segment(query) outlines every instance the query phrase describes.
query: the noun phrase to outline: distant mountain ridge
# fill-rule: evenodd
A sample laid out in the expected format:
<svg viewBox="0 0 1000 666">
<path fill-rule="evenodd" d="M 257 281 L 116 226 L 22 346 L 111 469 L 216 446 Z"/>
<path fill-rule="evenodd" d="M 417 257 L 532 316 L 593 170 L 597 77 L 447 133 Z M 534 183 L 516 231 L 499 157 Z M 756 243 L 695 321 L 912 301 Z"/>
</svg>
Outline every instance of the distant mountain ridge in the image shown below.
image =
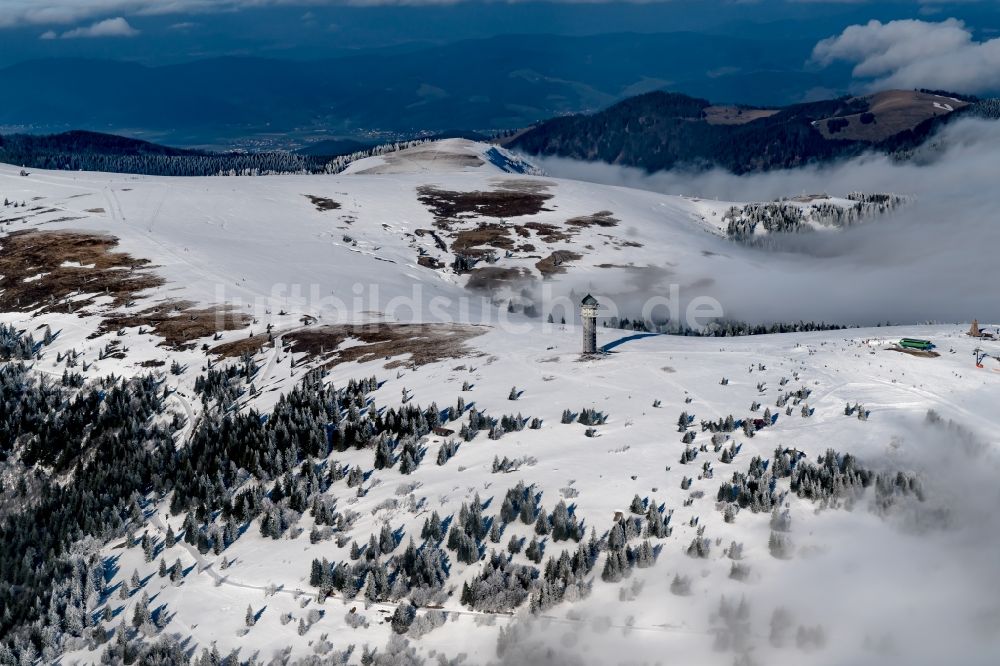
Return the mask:
<svg viewBox="0 0 1000 666">
<path fill-rule="evenodd" d="M 681 167 L 703 168 L 716 166 L 738 173 L 794 167 L 852 156 L 871 149 L 902 155 L 922 145 L 938 127 L 954 118 L 966 116 L 1000 119 L 1000 101 L 958 97 L 939 91 L 890 91 L 861 98 L 845 98 L 774 108 L 712 104 L 708 100 L 677 93 L 653 92 L 633 97 L 594 114 L 559 117 L 499 138 L 495 143 L 534 155 L 557 156 L 636 167 L 652 171 Z M 454 130 L 404 141 L 378 144 L 339 139 L 319 141 L 293 152 L 279 150 L 214 152 L 170 147 L 132 138 L 80 130 L 50 135 L 0 135 L 0 162 L 37 169 L 98 171 L 170 176 L 257 175 L 299 173 L 337 173 L 358 159 L 389 153 L 415 143 L 451 138 L 488 141 L 487 137 L 472 131 Z"/>
<path fill-rule="evenodd" d="M 506 139 L 504 144 L 534 155 L 556 156 L 635 167 L 653 171 L 682 167 L 720 167 L 736 173 L 795 167 L 854 155 L 872 149 L 893 153 L 918 147 L 941 124 L 958 115 L 977 112 L 985 116 L 990 103 L 931 91 L 889 91 L 864 97 L 847 97 L 775 108 L 756 108 L 738 105 L 724 106 L 682 94 L 658 91 L 630 98 L 599 112 L 554 118 Z"/>
<path fill-rule="evenodd" d="M 382 144 L 368 144 L 347 140 L 333 140 L 319 141 L 297 151 L 234 151 L 220 152 L 174 148 L 128 137 L 81 130 L 49 135 L 14 134 L 0 137 L 0 162 L 35 169 L 112 172 L 162 176 L 260 175 L 279 174 L 330 173 L 339 171 L 358 159 L 392 152 L 412 144 L 454 138 L 485 141 L 486 137 L 468 131 L 454 131 L 408 141 Z"/>
<path fill-rule="evenodd" d="M 618 33 L 576 37 L 514 34 L 442 44 L 413 45 L 406 50 L 366 50 L 318 60 L 284 60 L 255 57 L 224 57 L 160 66 L 108 60 L 66 58 L 28 61 L 0 69 L 0 89 L 6 91 L 0 110 L 0 124 L 40 132 L 86 129 L 118 133 L 139 132 L 174 145 L 234 145 L 234 138 L 281 135 L 315 138 L 318 131 L 363 142 L 379 142 L 423 132 L 433 133 L 457 129 L 481 131 L 522 127 L 556 115 L 599 109 L 629 96 L 670 85 L 699 96 L 761 104 L 782 104 L 815 87 L 839 89 L 846 79 L 838 68 L 811 73 L 791 71 L 807 59 L 814 43 L 808 39 L 768 40 L 676 32 L 655 34 Z M 780 47 L 783 61 L 776 65 L 772 52 Z"/>
<path fill-rule="evenodd" d="M 238 175 L 277 173 L 310 173 L 323 171 L 328 159 L 322 156 L 300 155 L 281 151 L 252 153 L 240 152 L 221 153 L 173 148 L 128 137 L 78 130 L 52 135 L 33 135 L 19 134 L 0 136 L 0 162 L 35 169 L 96 171 L 168 176 L 211 176 L 224 173 Z"/>
</svg>

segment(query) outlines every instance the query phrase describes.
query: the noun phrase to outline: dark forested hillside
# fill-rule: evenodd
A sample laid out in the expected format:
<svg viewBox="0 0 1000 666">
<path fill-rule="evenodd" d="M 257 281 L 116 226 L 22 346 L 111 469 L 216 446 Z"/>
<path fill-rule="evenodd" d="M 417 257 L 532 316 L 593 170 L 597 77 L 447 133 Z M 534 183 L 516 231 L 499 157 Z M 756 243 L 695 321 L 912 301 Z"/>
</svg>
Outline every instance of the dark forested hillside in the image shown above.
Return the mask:
<svg viewBox="0 0 1000 666">
<path fill-rule="evenodd" d="M 573 115 L 544 122 L 509 140 L 509 145 L 532 154 L 558 156 L 638 167 L 650 171 L 686 166 L 695 168 L 717 166 L 738 173 L 793 167 L 853 155 L 873 147 L 891 152 L 916 147 L 947 118 L 957 116 L 960 112 L 931 116 L 921 122 L 891 130 L 877 141 L 837 138 L 852 117 L 861 117 L 860 122 L 876 123 L 878 119 L 868 112 L 871 98 L 845 98 L 793 105 L 779 109 L 755 109 L 737 106 L 724 107 L 680 94 L 658 91 L 631 98 L 592 115 Z"/>
<path fill-rule="evenodd" d="M 170 176 L 208 176 L 222 174 L 246 174 L 322 172 L 327 161 L 320 157 L 282 152 L 248 153 L 218 153 L 171 148 L 143 141 L 113 135 L 82 131 L 72 131 L 60 134 L 41 136 L 23 134 L 0 136 L 0 162 L 38 169 L 98 171 Z"/>
<path fill-rule="evenodd" d="M 433 140 L 457 137 L 486 142 L 488 137 L 476 133 L 457 130 L 401 142 L 392 142 L 378 145 L 347 140 L 320 141 L 296 152 L 279 151 L 261 152 L 216 152 L 173 148 L 135 139 L 107 134 L 78 130 L 52 135 L 0 135 L 0 162 L 33 169 L 72 170 L 164 176 L 269 175 L 337 172 L 354 160 Z"/>
</svg>

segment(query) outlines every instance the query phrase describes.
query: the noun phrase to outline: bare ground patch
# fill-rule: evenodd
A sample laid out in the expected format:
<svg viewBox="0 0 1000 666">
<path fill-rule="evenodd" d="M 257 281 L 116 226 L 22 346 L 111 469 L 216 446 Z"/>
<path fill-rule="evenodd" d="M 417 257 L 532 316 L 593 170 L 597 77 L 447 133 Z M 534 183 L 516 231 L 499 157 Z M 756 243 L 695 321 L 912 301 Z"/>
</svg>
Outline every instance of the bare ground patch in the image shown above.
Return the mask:
<svg viewBox="0 0 1000 666">
<path fill-rule="evenodd" d="M 251 318 L 226 306 L 198 308 L 188 301 L 170 301 L 136 312 L 109 312 L 127 305 L 146 291 L 164 285 L 165 281 L 153 272 L 150 262 L 116 250 L 118 239 L 104 235 L 72 231 L 44 231 L 31 230 L 14 232 L 0 239 L 0 311 L 76 312 L 81 315 L 92 314 L 87 308 L 94 306 L 98 298 L 108 298 L 107 312 L 94 333 L 94 337 L 125 327 L 146 327 L 168 345 L 178 347 L 222 331 L 243 328 L 250 324 Z"/>
<path fill-rule="evenodd" d="M 252 355 L 258 354 L 267 346 L 273 346 L 273 342 L 271 338 L 268 334 L 257 334 L 242 339 L 230 341 L 211 348 L 211 353 L 217 355 L 227 358 L 236 358 L 248 353 Z"/>
<path fill-rule="evenodd" d="M 98 335 L 113 331 L 125 327 L 149 327 L 155 335 L 164 339 L 164 344 L 174 348 L 181 348 L 196 340 L 210 336 L 220 332 L 245 328 L 252 323 L 252 318 L 248 315 L 235 311 L 231 306 L 219 306 L 203 308 L 195 308 L 193 303 L 185 301 L 173 301 L 132 314 L 114 314 L 105 318 L 98 330 Z"/>
<path fill-rule="evenodd" d="M 319 211 L 325 211 L 336 210 L 341 207 L 339 203 L 332 199 L 311 195 L 305 195 L 315 207 Z"/>
<path fill-rule="evenodd" d="M 583 255 L 575 252 L 564 250 L 556 250 L 547 257 L 534 264 L 541 274 L 545 277 L 566 272 L 566 263 L 581 259 Z"/>
<path fill-rule="evenodd" d="M 439 269 L 444 267 L 444 264 L 436 258 L 429 255 L 420 255 L 417 259 L 417 264 L 423 267 L 433 269 Z"/>
<path fill-rule="evenodd" d="M 452 251 L 457 254 L 463 254 L 469 256 L 481 256 L 490 252 L 486 248 L 507 250 L 514 248 L 514 242 L 509 233 L 509 228 L 505 225 L 494 223 L 483 223 L 473 229 L 460 231 L 454 236 L 451 247 Z"/>
<path fill-rule="evenodd" d="M 533 188 L 517 188 L 505 183 L 503 189 L 463 192 L 446 190 L 431 186 L 422 186 L 417 189 L 419 201 L 424 204 L 440 221 L 464 216 L 503 217 L 513 217 L 537 214 L 546 209 L 543 204 L 553 197 L 544 191 L 544 187 L 533 183 Z"/>
<path fill-rule="evenodd" d="M 462 325 L 436 324 L 406 324 L 373 323 L 360 325 L 330 325 L 294 331 L 283 335 L 283 340 L 289 343 L 292 352 L 296 354 L 307 354 L 311 357 L 325 361 L 324 366 L 329 368 L 343 363 L 372 361 L 381 358 L 388 360 L 384 367 L 390 368 L 413 364 L 417 366 L 449 359 L 456 359 L 472 355 L 474 351 L 465 344 L 469 340 L 486 332 L 487 328 Z M 360 343 L 341 348 L 347 340 Z M 408 360 L 401 359 L 400 356 L 409 356 Z"/>
<path fill-rule="evenodd" d="M 521 226 L 526 229 L 534 231 L 540 240 L 546 243 L 551 243 L 571 240 L 574 234 L 570 231 L 558 226 L 552 224 L 539 222 L 529 222 Z"/>
<path fill-rule="evenodd" d="M 70 307 L 65 298 L 73 297 L 72 307 L 76 309 L 92 304 L 97 296 L 109 296 L 113 307 L 120 307 L 141 292 L 164 284 L 163 279 L 151 272 L 150 262 L 115 250 L 119 241 L 112 236 L 70 231 L 44 231 L 31 230 L 12 232 L 0 240 L 0 309 L 7 311 L 26 311 L 38 309 L 45 311 L 67 311 Z"/>
<path fill-rule="evenodd" d="M 587 228 L 596 226 L 605 228 L 617 226 L 620 220 L 614 217 L 612 211 L 600 211 L 591 215 L 574 217 L 567 220 L 567 224 L 574 227 Z"/>
</svg>

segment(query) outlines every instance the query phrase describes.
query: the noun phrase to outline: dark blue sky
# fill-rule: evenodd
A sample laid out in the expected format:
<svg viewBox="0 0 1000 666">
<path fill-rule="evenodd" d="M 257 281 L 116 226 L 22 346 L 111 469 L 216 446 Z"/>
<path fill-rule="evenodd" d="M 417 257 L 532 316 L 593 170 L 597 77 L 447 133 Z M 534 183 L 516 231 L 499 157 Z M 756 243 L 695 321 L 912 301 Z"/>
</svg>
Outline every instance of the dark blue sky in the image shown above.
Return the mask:
<svg viewBox="0 0 1000 666">
<path fill-rule="evenodd" d="M 444 42 L 514 33 L 595 34 L 606 32 L 664 32 L 691 31 L 718 34 L 799 37 L 818 40 L 870 19 L 920 18 L 931 21 L 953 16 L 961 18 L 983 38 L 991 27 L 1000 27 L 998 4 L 995 0 L 932 3 L 912 0 L 866 2 L 681 0 L 648 3 L 480 2 L 393 4 L 362 0 L 351 5 L 321 0 L 39 0 L 0 0 L 0 66 L 30 59 L 67 56 L 132 60 L 153 65 L 227 55 L 246 55 L 281 58 L 317 58 L 340 54 L 345 50 L 392 47 L 414 42 Z M 164 6 L 177 7 L 176 11 L 163 11 Z"/>
<path fill-rule="evenodd" d="M 180 145 L 239 145 L 295 135 L 304 140 L 327 136 L 370 139 L 459 130 L 491 131 L 521 127 L 552 116 L 593 111 L 639 93 L 666 89 L 722 103 L 775 106 L 882 90 L 925 88 L 985 96 L 1000 95 L 1000 0 L 718 0 L 497 2 L 445 0 L 0 0 L 0 89 L 22 91 L 0 103 L 0 131 L 46 133 L 82 128 L 147 137 Z"/>
</svg>

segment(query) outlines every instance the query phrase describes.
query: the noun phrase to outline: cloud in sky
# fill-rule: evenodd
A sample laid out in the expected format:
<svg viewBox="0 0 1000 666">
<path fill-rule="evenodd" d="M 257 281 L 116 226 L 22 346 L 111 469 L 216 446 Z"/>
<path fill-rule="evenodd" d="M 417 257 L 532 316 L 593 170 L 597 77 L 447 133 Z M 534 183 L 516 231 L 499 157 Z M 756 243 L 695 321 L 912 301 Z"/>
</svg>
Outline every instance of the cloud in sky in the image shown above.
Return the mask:
<svg viewBox="0 0 1000 666">
<path fill-rule="evenodd" d="M 849 26 L 842 33 L 819 42 L 813 52 L 813 60 L 824 67 L 838 61 L 854 63 L 853 76 L 864 81 L 868 90 L 895 88 L 925 88 L 944 89 L 965 93 L 986 93 L 1000 90 L 1000 38 L 976 42 L 971 31 L 963 22 L 956 19 L 948 19 L 940 22 L 930 22 L 918 20 L 900 20 L 883 23 L 874 19 L 867 24 Z"/>
<path fill-rule="evenodd" d="M 231 10 L 235 8 L 275 4 L 309 4 L 311 0 L 105 0 L 1 0 L 0 5 L 0 28 L 27 25 L 66 25 L 108 16 L 142 14 L 176 14 Z"/>
<path fill-rule="evenodd" d="M 124 17 L 118 17 L 96 22 L 91 25 L 77 28 L 58 34 L 54 31 L 50 30 L 42 34 L 40 38 L 46 40 L 59 38 L 64 39 L 91 38 L 122 37 L 135 37 L 140 31 L 132 27 Z"/>
<path fill-rule="evenodd" d="M 304 8 L 330 6 L 416 6 L 449 5 L 472 2 L 517 3 L 525 0 L 0 0 L 0 29 L 28 25 L 55 26 L 102 19 L 111 16 L 203 14 L 236 11 L 253 8 L 274 7 Z M 592 4 L 616 2 L 622 0 L 540 0 L 546 2 L 569 4 Z M 675 0 L 623 0 L 637 4 L 650 3 L 669 3 Z M 740 3 L 744 0 L 720 0 L 726 2 Z"/>
<path fill-rule="evenodd" d="M 461 0 L 0 0 L 0 29 L 28 25 L 67 25 L 109 16 L 192 14 L 233 11 L 247 8 L 281 6 L 301 7 L 332 5 L 427 4 L 450 4 Z"/>
</svg>

